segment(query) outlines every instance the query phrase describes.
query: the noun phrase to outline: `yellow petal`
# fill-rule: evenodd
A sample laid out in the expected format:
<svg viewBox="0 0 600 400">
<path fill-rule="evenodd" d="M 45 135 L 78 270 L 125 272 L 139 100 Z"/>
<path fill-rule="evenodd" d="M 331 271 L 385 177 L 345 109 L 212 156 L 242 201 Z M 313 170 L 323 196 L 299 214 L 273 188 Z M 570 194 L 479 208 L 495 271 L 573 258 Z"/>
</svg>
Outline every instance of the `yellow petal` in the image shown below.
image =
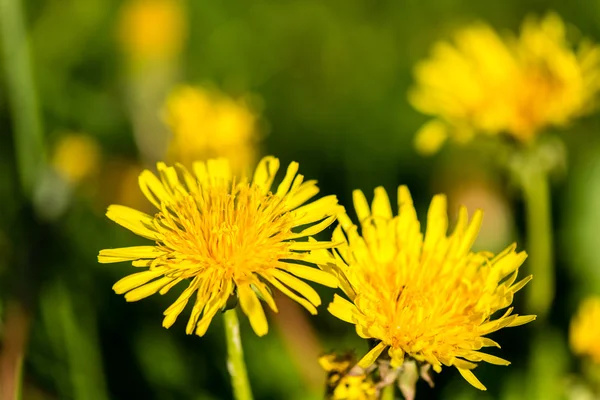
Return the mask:
<svg viewBox="0 0 600 400">
<path fill-rule="evenodd" d="M 314 307 L 311 303 L 305 299 L 297 295 L 290 290 L 279 281 L 271 276 L 262 273 L 262 276 L 272 285 L 281 291 L 281 292 L 307 309 L 311 314 L 316 315 L 318 310 Z"/>
<path fill-rule="evenodd" d="M 288 192 L 290 188 L 295 176 L 298 172 L 299 166 L 297 162 L 293 162 L 289 164 L 287 169 L 286 174 L 283 180 L 278 187 L 276 195 L 283 198 Z"/>
<path fill-rule="evenodd" d="M 351 323 L 356 323 L 354 316 L 354 314 L 357 310 L 356 306 L 352 303 L 336 294 L 334 294 L 333 302 L 329 303 L 328 310 L 332 315 L 344 321 Z"/>
<path fill-rule="evenodd" d="M 470 250 L 478 236 L 482 222 L 483 218 L 483 213 L 481 210 L 477 210 L 474 214 L 471 220 L 465 233 L 458 252 L 458 256 L 464 256 Z"/>
<path fill-rule="evenodd" d="M 165 294 L 172 288 L 184 279 L 182 278 L 177 278 L 164 287 L 159 291 L 159 294 L 163 295 Z"/>
<path fill-rule="evenodd" d="M 146 197 L 156 208 L 161 209 L 161 202 L 168 202 L 170 198 L 164 188 L 161 182 L 153 173 L 148 170 L 144 170 L 139 177 L 139 185 L 143 193 Z"/>
<path fill-rule="evenodd" d="M 309 285 L 295 277 L 287 273 L 280 270 L 270 270 L 270 275 L 284 284 L 305 298 L 309 301 L 315 306 L 319 306 L 321 303 L 320 297 L 316 291 Z"/>
<path fill-rule="evenodd" d="M 509 325 L 508 323 L 508 327 L 514 327 L 526 324 L 535 320 L 536 320 L 537 316 L 535 315 L 527 315 L 525 316 L 517 316 Z"/>
<path fill-rule="evenodd" d="M 154 246 L 133 246 L 131 247 L 109 249 L 105 249 L 101 250 L 98 256 L 98 261 L 101 263 L 111 263 L 141 259 L 151 259 L 159 257 L 167 253 L 159 250 Z"/>
<path fill-rule="evenodd" d="M 377 359 L 386 347 L 386 346 L 382 341 L 372 349 L 359 361 L 357 365 L 361 368 L 365 369 L 372 365 Z"/>
<path fill-rule="evenodd" d="M 511 325 L 517 318 L 516 314 L 509 317 L 505 317 L 485 323 L 479 326 L 478 331 L 479 335 L 486 335 Z"/>
<path fill-rule="evenodd" d="M 134 209 L 125 206 L 117 205 L 110 205 L 107 210 L 106 215 L 108 218 L 136 234 L 151 240 L 159 240 L 160 236 L 153 228 L 153 218 L 149 215 Z"/>
<path fill-rule="evenodd" d="M 261 193 L 266 194 L 270 191 L 272 183 L 277 172 L 279 168 L 279 160 L 272 156 L 265 156 L 259 163 L 255 171 L 253 179 L 253 183 L 261 188 Z"/>
<path fill-rule="evenodd" d="M 360 190 L 353 190 L 353 200 L 355 211 L 358 217 L 359 223 L 363 223 L 366 219 L 370 217 L 371 214 L 368 203 L 363 192 Z"/>
<path fill-rule="evenodd" d="M 466 369 L 457 368 L 458 370 L 465 380 L 473 386 L 478 389 L 484 391 L 486 390 L 486 388 L 475 376 L 470 370 Z"/>
<path fill-rule="evenodd" d="M 322 219 L 340 212 L 343 211 L 343 207 L 339 206 L 335 195 L 330 195 L 318 199 L 318 200 L 302 206 L 293 211 L 294 217 L 294 227 L 316 222 Z"/>
<path fill-rule="evenodd" d="M 297 233 L 293 233 L 288 239 L 294 239 L 314 235 L 322 231 L 332 224 L 336 219 L 336 215 L 331 216 L 326 218 L 320 222 L 305 229 Z"/>
<path fill-rule="evenodd" d="M 255 333 L 259 336 L 264 336 L 268 331 L 268 325 L 264 311 L 264 310 L 258 298 L 252 289 L 249 286 L 243 285 L 238 287 L 238 293 L 241 307 L 244 313 L 248 316 L 251 325 Z"/>
<path fill-rule="evenodd" d="M 475 351 L 473 351 L 468 354 L 468 359 L 476 362 L 483 361 L 491 364 L 498 365 L 506 366 L 510 365 L 510 362 L 499 357 L 488 354 Z"/>
<path fill-rule="evenodd" d="M 171 282 L 174 278 L 163 277 L 130 291 L 125 294 L 126 301 L 131 302 L 138 301 L 154 294 L 160 290 L 164 286 Z"/>
<path fill-rule="evenodd" d="M 298 264 L 286 263 L 280 263 L 281 268 L 290 273 L 298 277 L 330 287 L 335 288 L 338 286 L 338 282 L 337 278 L 333 275 L 329 273 L 319 269 Z"/>
<path fill-rule="evenodd" d="M 446 198 L 445 195 L 436 195 L 432 200 L 428 211 L 426 232 L 423 247 L 423 253 L 431 253 L 440 241 L 445 239 L 448 225 L 447 208 Z"/>
<path fill-rule="evenodd" d="M 181 187 L 177 173 L 174 167 L 168 166 L 162 162 L 157 163 L 157 167 L 159 174 L 163 187 L 170 197 L 173 197 L 177 191 L 177 189 Z"/>
<path fill-rule="evenodd" d="M 271 310 L 278 313 L 278 309 L 269 289 L 265 284 L 257 279 L 252 282 L 252 285 L 258 293 L 271 309 Z"/>
<path fill-rule="evenodd" d="M 167 329 L 171 327 L 185 307 L 189 298 L 187 298 L 183 301 L 177 302 L 175 307 L 169 307 L 170 312 L 165 312 L 165 316 L 162 323 L 162 326 Z"/>
<path fill-rule="evenodd" d="M 316 181 L 312 180 L 303 183 L 300 187 L 290 193 L 288 197 L 287 204 L 287 209 L 292 210 L 306 202 L 317 194 L 319 193 L 319 189 L 316 185 Z"/>
<path fill-rule="evenodd" d="M 206 332 L 212 320 L 218 311 L 224 307 L 233 289 L 233 283 L 230 279 L 226 284 L 224 289 L 212 294 L 210 299 L 205 306 L 202 318 L 197 324 L 195 334 L 199 336 L 203 336 Z"/>
<path fill-rule="evenodd" d="M 168 308 L 164 312 L 165 317 L 163 320 L 163 327 L 168 328 L 174 323 L 187 304 L 189 300 L 196 290 L 197 290 L 199 281 L 199 277 L 195 277 L 192 281 L 184 291 L 180 295 L 174 303 Z"/>
<path fill-rule="evenodd" d="M 487 338 L 483 337 L 485 338 L 481 338 L 482 343 L 482 347 L 494 347 L 501 348 L 501 346 L 496 342 L 491 339 Z"/>
<path fill-rule="evenodd" d="M 380 186 L 375 189 L 374 193 L 374 197 L 372 205 L 372 213 L 374 217 L 381 217 L 387 219 L 392 219 L 392 211 L 388 195 L 384 188 Z"/>
<path fill-rule="evenodd" d="M 511 286 L 510 289 L 512 293 L 516 293 L 517 292 L 524 287 L 527 283 L 533 279 L 533 275 L 529 275 L 514 285 Z"/>
<path fill-rule="evenodd" d="M 121 279 L 114 284 L 112 288 L 116 294 L 122 294 L 142 285 L 164 274 L 167 269 L 163 267 L 153 270 L 145 271 L 132 274 L 125 277 Z"/>
<path fill-rule="evenodd" d="M 182 176 L 187 188 L 188 193 L 195 193 L 199 191 L 198 185 L 197 178 L 194 177 L 188 170 L 185 166 L 177 162 L 176 166 L 179 171 L 180 175 Z"/>
</svg>

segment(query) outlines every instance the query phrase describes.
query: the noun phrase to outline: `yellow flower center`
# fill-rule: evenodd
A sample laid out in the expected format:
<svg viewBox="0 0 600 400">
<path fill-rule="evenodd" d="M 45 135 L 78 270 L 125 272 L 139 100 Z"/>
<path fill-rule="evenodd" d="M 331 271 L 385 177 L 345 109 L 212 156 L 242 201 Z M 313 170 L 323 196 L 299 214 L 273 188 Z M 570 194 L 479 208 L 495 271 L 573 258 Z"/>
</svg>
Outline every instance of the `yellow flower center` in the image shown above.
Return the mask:
<svg viewBox="0 0 600 400">
<path fill-rule="evenodd" d="M 164 239 L 158 246 L 165 254 L 165 264 L 172 265 L 173 272 L 171 276 L 190 278 L 207 269 L 218 272 L 226 279 L 232 279 L 237 283 L 242 283 L 252 274 L 269 268 L 288 253 L 290 243 L 285 241 L 291 233 L 292 219 L 289 212 L 284 209 L 285 203 L 277 196 L 270 194 L 265 197 L 257 188 L 245 183 L 237 184 L 233 183 L 232 187 L 221 185 L 209 187 L 196 197 L 189 194 L 184 196 L 170 208 L 165 208 L 156 215 L 155 226 Z"/>
</svg>

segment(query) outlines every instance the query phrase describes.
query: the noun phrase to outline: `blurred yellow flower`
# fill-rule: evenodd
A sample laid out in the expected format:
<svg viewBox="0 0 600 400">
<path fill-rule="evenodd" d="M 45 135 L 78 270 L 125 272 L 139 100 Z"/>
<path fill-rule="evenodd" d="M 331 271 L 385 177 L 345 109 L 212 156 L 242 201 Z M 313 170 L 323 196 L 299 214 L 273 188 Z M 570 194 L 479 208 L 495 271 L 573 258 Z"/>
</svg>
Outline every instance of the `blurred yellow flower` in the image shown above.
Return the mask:
<svg viewBox="0 0 600 400">
<path fill-rule="evenodd" d="M 549 126 L 563 127 L 576 117 L 591 111 L 593 103 L 600 89 L 600 48 L 585 40 L 581 41 L 576 52 L 566 36 L 564 23 L 557 14 L 549 13 L 542 19 L 528 18 L 524 21 L 519 38 L 502 38 L 489 26 L 477 23 L 456 33 L 454 45 L 443 41 L 435 45 L 430 58 L 417 64 L 414 71 L 417 85 L 409 92 L 409 101 L 419 111 L 438 118 L 423 126 L 417 134 L 416 145 L 418 150 L 426 154 L 435 152 L 448 136 L 460 142 L 468 141 L 476 134 L 493 135 L 506 134 L 523 143 L 528 143 Z"/>
<path fill-rule="evenodd" d="M 257 129 L 257 116 L 244 100 L 235 100 L 216 92 L 199 87 L 183 86 L 173 90 L 166 103 L 165 110 L 165 118 L 173 136 L 168 152 L 168 159 L 190 166 L 194 161 L 217 157 L 224 157 L 230 160 L 233 171 L 237 173 L 244 171 L 254 163 L 256 155 Z"/>
<path fill-rule="evenodd" d="M 572 350 L 578 355 L 589 356 L 593 362 L 600 365 L 600 296 L 586 298 L 581 304 L 577 313 L 572 320 L 570 326 L 570 342 Z"/>
<path fill-rule="evenodd" d="M 180 0 L 128 0 L 122 5 L 118 30 L 118 38 L 125 53 L 131 58 L 138 61 L 169 59 L 176 56 L 180 53 L 187 34 L 187 28 L 184 10 Z"/>
<path fill-rule="evenodd" d="M 157 293 L 164 294 L 183 280 L 188 286 L 171 307 L 166 310 L 162 326 L 169 328 L 195 293 L 196 299 L 186 329 L 187 334 L 204 335 L 212 319 L 218 311 L 224 308 L 230 296 L 237 295 L 243 312 L 248 316 L 252 327 L 259 337 L 267 333 L 268 325 L 259 297 L 265 301 L 274 312 L 278 311 L 267 282 L 314 314 L 321 301 L 316 291 L 298 277 L 332 287 L 338 286 L 335 277 L 319 269 L 298 263 L 297 260 L 308 261 L 306 251 L 333 247 L 332 242 L 298 240 L 318 233 L 330 225 L 341 208 L 335 196 L 326 196 L 310 203 L 304 204 L 319 192 L 315 181 L 303 181 L 303 175 L 297 175 L 298 163 L 291 163 L 283 180 L 275 192 L 271 192 L 271 186 L 279 165 L 279 159 L 265 156 L 259 164 L 252 180 L 233 178 L 228 160 L 220 159 L 193 163 L 193 175 L 184 166 L 168 167 L 163 163 L 158 164 L 159 179 L 147 169 L 139 177 L 140 187 L 148 199 L 159 211 L 153 216 L 123 206 L 113 205 L 108 208 L 107 215 L 113 221 L 141 236 L 154 241 L 155 245 L 101 250 L 98 257 L 100 263 L 132 261 L 133 266 L 148 269 L 120 279 L 113 287 L 117 294 L 125 294 L 126 301 L 136 301 Z M 300 231 L 292 232 L 296 227 L 303 227 Z"/>
<path fill-rule="evenodd" d="M 97 172 L 99 168 L 100 160 L 100 147 L 94 138 L 85 134 L 70 133 L 61 136 L 55 146 L 52 159 L 52 166 L 62 178 L 72 184 L 76 184 Z"/>
<path fill-rule="evenodd" d="M 327 354 L 319 357 L 319 363 L 324 370 L 328 373 L 327 382 L 327 393 L 326 398 L 332 400 L 376 400 L 378 397 L 378 391 L 375 383 L 369 374 L 361 368 L 355 366 L 356 363 L 354 357 L 334 354 Z"/>
<path fill-rule="evenodd" d="M 325 250 L 313 252 L 327 271 L 337 272 L 340 286 L 350 300 L 335 295 L 328 309 L 335 316 L 354 325 L 359 336 L 376 340 L 376 346 L 362 358 L 358 365 L 364 369 L 373 363 L 386 348 L 394 368 L 401 366 L 406 356 L 431 365 L 435 371 L 440 372 L 442 365 L 455 366 L 467 381 L 481 390 L 486 389 L 472 372 L 480 361 L 507 366 L 509 361 L 478 351 L 485 347 L 500 345 L 484 336 L 505 327 L 518 326 L 534 320 L 536 316 L 517 316 L 510 307 L 500 318 L 492 319 L 493 314 L 510 306 L 514 296 L 531 278 L 531 275 L 515 283 L 520 266 L 526 258 L 525 252 L 516 252 L 514 244 L 496 256 L 488 252 L 472 253 L 471 247 L 477 236 L 482 220 L 482 211 L 477 211 L 469 223 L 466 208 L 461 208 L 456 226 L 452 234 L 447 236 L 448 222 L 446 200 L 444 195 L 435 195 L 429 209 L 427 229 L 423 237 L 409 191 L 402 185 L 398 190 L 399 216 L 393 216 L 388 196 L 383 188 L 377 187 L 371 209 L 362 191 L 353 192 L 354 206 L 361 225 L 362 237 L 347 215 L 338 215 L 339 225 L 333 233 L 333 242 L 345 242 L 331 253 Z M 328 254 L 334 256 L 330 264 L 325 264 Z"/>
</svg>

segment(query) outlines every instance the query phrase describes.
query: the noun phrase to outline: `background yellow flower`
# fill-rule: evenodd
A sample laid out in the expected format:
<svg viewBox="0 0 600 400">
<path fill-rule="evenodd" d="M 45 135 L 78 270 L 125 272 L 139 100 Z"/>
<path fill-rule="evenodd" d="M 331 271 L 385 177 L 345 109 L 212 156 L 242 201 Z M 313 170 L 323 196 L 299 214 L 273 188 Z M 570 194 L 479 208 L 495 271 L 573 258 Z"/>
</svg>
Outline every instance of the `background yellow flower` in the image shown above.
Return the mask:
<svg viewBox="0 0 600 400">
<path fill-rule="evenodd" d="M 118 37 L 124 52 L 132 59 L 137 61 L 152 60 L 162 60 L 171 58 L 179 54 L 187 35 L 187 25 L 182 4 L 180 0 L 128 0 L 121 5 Z"/>
<path fill-rule="evenodd" d="M 593 362 L 600 365 L 600 297 L 587 297 L 581 304 L 576 314 L 572 319 L 569 332 L 569 337 L 571 348 L 577 355 L 590 357 Z"/>
<path fill-rule="evenodd" d="M 164 111 L 164 118 L 171 131 L 172 136 L 168 151 L 168 158 L 174 162 L 180 162 L 189 167 L 194 161 L 217 157 L 229 158 L 234 173 L 245 172 L 255 161 L 257 154 L 256 146 L 258 141 L 258 116 L 244 99 L 235 100 L 215 91 L 199 87 L 182 86 L 173 90 L 166 103 Z"/>
<path fill-rule="evenodd" d="M 550 126 L 561 127 L 591 110 L 600 87 L 600 48 L 585 40 L 579 40 L 576 50 L 568 40 L 564 23 L 556 13 L 549 13 L 543 18 L 530 17 L 523 21 L 519 38 L 501 37 L 489 26 L 479 23 L 461 30 L 455 35 L 453 44 L 442 41 L 434 46 L 431 57 L 417 64 L 414 70 L 416 85 L 409 93 L 409 101 L 419 111 L 437 118 L 432 122 L 425 124 L 417 134 L 416 143 L 417 149 L 425 154 L 435 152 L 443 142 L 442 138 L 451 137 L 458 141 L 468 141 L 476 134 L 490 135 L 507 134 L 520 142 L 528 143 Z"/>
<path fill-rule="evenodd" d="M 94 137 L 86 134 L 78 133 L 67 133 L 60 136 L 55 146 L 52 158 L 52 164 L 54 168 L 60 176 L 71 184 L 76 184 L 88 177 L 98 172 L 100 168 L 100 148 Z"/>
</svg>

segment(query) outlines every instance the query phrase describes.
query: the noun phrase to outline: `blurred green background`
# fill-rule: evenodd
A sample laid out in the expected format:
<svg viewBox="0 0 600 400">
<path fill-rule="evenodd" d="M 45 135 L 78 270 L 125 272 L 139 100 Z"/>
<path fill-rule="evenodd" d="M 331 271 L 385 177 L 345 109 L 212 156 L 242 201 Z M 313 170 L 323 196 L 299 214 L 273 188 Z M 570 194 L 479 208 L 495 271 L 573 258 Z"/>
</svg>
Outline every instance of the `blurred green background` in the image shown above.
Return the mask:
<svg viewBox="0 0 600 400">
<path fill-rule="evenodd" d="M 516 31 L 525 15 L 556 10 L 574 31 L 600 42 L 600 1 L 532 1 L 477 2 L 456 0 L 418 1 L 241 1 L 183 2 L 184 22 L 181 51 L 158 60 L 140 60 L 123 50 L 118 35 L 124 2 L 111 0 L 29 0 L 23 2 L 25 36 L 30 46 L 34 94 L 36 98 L 45 158 L 50 159 L 65 131 L 89 134 L 97 159 L 93 172 L 73 185 L 49 170 L 36 179 L 30 194 L 20 186 L 15 151 L 15 125 L 7 91 L 14 82 L 3 51 L 0 97 L 0 295 L 0 335 L 6 357 L 14 332 L 8 322 L 13 301 L 24 305 L 22 325 L 26 327 L 23 384 L 23 399 L 227 399 L 232 397 L 225 361 L 225 345 L 220 317 L 215 319 L 205 337 L 185 336 L 183 317 L 169 331 L 161 328 L 161 315 L 176 295 L 156 296 L 130 305 L 110 290 L 114 282 L 132 271 L 128 264 L 99 265 L 95 259 L 100 249 L 145 243 L 103 217 L 106 206 L 114 202 L 137 204 L 136 168 L 152 167 L 163 147 L 145 148 L 135 129 L 164 130 L 159 111 L 171 87 L 182 82 L 209 86 L 235 97 L 251 92 L 262 114 L 259 153 L 277 155 L 284 165 L 295 159 L 306 177 L 318 179 L 323 194 L 337 194 L 342 204 L 351 207 L 351 191 L 359 187 L 369 195 L 381 184 L 392 194 L 400 183 L 409 185 L 423 221 L 432 194 L 446 191 L 454 214 L 459 203 L 487 212 L 478 247 L 497 251 L 516 240 L 523 249 L 523 206 L 519 191 L 491 160 L 474 147 L 445 146 L 443 151 L 430 159 L 419 156 L 413 148 L 414 133 L 429 118 L 411 109 L 406 97 L 414 64 L 430 52 L 431 45 L 466 24 L 482 19 L 500 31 Z M 472 399 L 566 398 L 570 382 L 579 370 L 579 362 L 568 349 L 568 323 L 582 296 L 600 292 L 600 259 L 597 251 L 600 220 L 600 117 L 594 115 L 581 119 L 562 134 L 568 153 L 567 168 L 552 182 L 557 291 L 548 324 L 541 329 L 532 324 L 491 335 L 504 347 L 495 353 L 512 362 L 510 368 L 482 364 L 475 372 L 489 390 L 481 393 L 466 383 L 452 367 L 435 376 L 434 390 L 419 382 L 417 398 Z M 258 339 L 242 317 L 242 332 L 251 382 L 256 399 L 322 399 L 324 376 L 315 357 L 330 350 L 355 350 L 360 357 L 367 349 L 350 325 L 329 316 L 324 305 L 316 318 L 291 306 L 291 312 L 269 317 L 272 325 L 268 336 Z M 332 299 L 333 291 L 319 288 L 325 305 Z M 15 4 L 12 0 L 2 0 L 2 14 Z M 524 295 L 521 291 L 515 301 L 518 313 Z M 8 18 L 1 19 L 6 36 Z"/>
</svg>

